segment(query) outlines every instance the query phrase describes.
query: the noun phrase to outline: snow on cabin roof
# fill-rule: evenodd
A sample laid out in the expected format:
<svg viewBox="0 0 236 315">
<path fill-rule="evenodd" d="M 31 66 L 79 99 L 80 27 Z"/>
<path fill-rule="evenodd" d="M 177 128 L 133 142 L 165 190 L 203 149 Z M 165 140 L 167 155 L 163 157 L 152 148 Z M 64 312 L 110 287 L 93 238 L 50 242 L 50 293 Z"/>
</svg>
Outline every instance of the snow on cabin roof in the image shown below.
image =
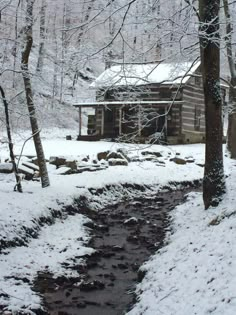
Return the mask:
<svg viewBox="0 0 236 315">
<path fill-rule="evenodd" d="M 189 62 L 185 62 L 183 63 L 170 63 L 148 64 L 125 64 L 112 66 L 112 67 L 105 70 L 90 86 L 92 88 L 97 88 L 117 86 L 122 86 L 131 85 L 133 86 L 144 85 L 152 83 L 175 84 L 186 83 L 189 79 L 191 75 L 195 72 L 200 65 L 200 62 L 193 63 Z"/>
</svg>

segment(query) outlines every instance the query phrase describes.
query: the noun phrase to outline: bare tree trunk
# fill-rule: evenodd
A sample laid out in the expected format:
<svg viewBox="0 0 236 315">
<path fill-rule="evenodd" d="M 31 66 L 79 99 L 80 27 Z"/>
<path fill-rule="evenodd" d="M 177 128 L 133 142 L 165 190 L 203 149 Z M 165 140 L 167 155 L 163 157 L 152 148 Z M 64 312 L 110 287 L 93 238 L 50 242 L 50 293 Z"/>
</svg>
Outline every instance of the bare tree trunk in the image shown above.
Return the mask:
<svg viewBox="0 0 236 315">
<path fill-rule="evenodd" d="M 220 91 L 220 62 L 219 27 L 219 12 L 220 0 L 199 0 L 200 18 L 201 19 L 199 32 L 201 49 L 201 61 L 203 80 L 205 103 L 206 136 L 205 159 L 205 167 L 203 183 L 203 197 L 205 208 L 206 209 L 211 206 L 215 206 L 220 202 L 225 191 L 224 170 L 223 165 L 222 142 L 222 138 L 223 134 L 222 129 L 222 103 Z"/>
<path fill-rule="evenodd" d="M 234 60 L 233 56 L 232 41 L 232 34 L 233 30 L 228 2 L 228 0 L 223 0 L 225 17 L 226 19 L 226 36 L 225 38 L 227 51 L 227 55 L 230 72 L 231 77 L 230 84 L 229 106 L 230 105 L 228 112 L 228 135 L 227 144 L 228 148 L 231 158 L 236 159 L 236 69 Z"/>
<path fill-rule="evenodd" d="M 65 65 L 65 60 L 66 42 L 66 33 L 65 29 L 66 25 L 66 17 L 67 11 L 66 4 L 66 0 L 64 0 L 63 13 L 62 27 L 63 27 L 61 38 L 61 66 L 60 83 L 60 102 L 62 102 L 63 98 L 64 83 Z"/>
<path fill-rule="evenodd" d="M 44 55 L 45 36 L 45 22 L 46 8 L 46 4 L 45 0 L 42 0 L 41 8 L 40 13 L 40 39 L 39 52 L 37 66 L 36 70 L 39 74 L 40 73 L 42 72 Z"/>
<path fill-rule="evenodd" d="M 92 11 L 95 0 L 91 0 L 86 10 L 86 13 L 84 18 L 83 23 L 87 23 L 90 17 L 91 11 Z M 77 82 L 79 74 L 78 63 L 79 62 L 76 62 L 74 76 L 73 75 L 72 90 L 72 96 L 73 96 L 75 88 L 75 86 Z M 85 28 L 83 25 L 80 29 L 77 39 L 77 44 L 79 49 L 80 48 L 82 39 L 84 34 L 84 30 Z M 84 0 L 83 5 L 83 9 L 85 6 L 86 0 Z"/>
<path fill-rule="evenodd" d="M 35 148 L 37 155 L 40 172 L 42 187 L 46 187 L 50 185 L 44 154 L 43 147 L 41 141 L 38 124 L 36 116 L 36 112 L 33 100 L 33 95 L 31 86 L 31 82 L 28 68 L 29 56 L 31 51 L 33 40 L 32 34 L 33 22 L 33 8 L 34 0 L 27 0 L 26 17 L 26 21 L 24 39 L 24 46 L 22 50 L 22 56 L 21 65 L 23 80 L 24 81 L 25 91 L 30 120 L 32 132 L 34 136 L 33 137 Z"/>
<path fill-rule="evenodd" d="M 231 77 L 230 84 L 231 82 L 230 91 L 230 104 L 228 114 L 228 122 L 227 141 L 227 147 L 230 154 L 230 156 L 232 159 L 236 159 L 236 76 L 234 79 L 231 75 Z"/>
<path fill-rule="evenodd" d="M 54 106 L 55 98 L 57 94 L 58 85 L 57 81 L 58 75 L 58 45 L 57 41 L 56 26 L 56 10 L 54 14 L 53 33 L 55 49 L 54 56 L 55 56 L 54 63 L 53 80 L 52 98 L 52 109 Z"/>
<path fill-rule="evenodd" d="M 6 126 L 7 132 L 9 149 L 11 161 L 13 166 L 13 170 L 15 175 L 16 182 L 16 186 L 17 191 L 22 193 L 23 192 L 21 183 L 21 179 L 18 173 L 18 170 L 16 165 L 15 158 L 13 150 L 13 144 L 11 134 L 10 121 L 9 116 L 8 103 L 5 97 L 5 94 L 3 89 L 0 85 L 0 89 L 3 102 L 5 111 L 6 122 Z"/>
<path fill-rule="evenodd" d="M 136 14 L 135 18 L 134 29 L 133 39 L 133 43 L 132 50 L 133 48 L 132 55 L 132 59 L 134 62 L 136 57 L 137 59 L 137 46 L 138 30 L 138 17 L 139 13 L 138 2 L 136 4 L 135 12 L 136 10 L 135 16 Z"/>
<path fill-rule="evenodd" d="M 16 7 L 15 24 L 15 43 L 13 49 L 13 53 L 12 51 L 14 59 L 13 68 L 14 72 L 13 70 L 13 85 L 12 83 L 13 90 L 16 86 L 16 75 L 15 71 L 16 69 L 17 53 L 17 45 L 18 29 L 18 13 L 20 4 L 20 0 L 18 0 L 17 9 Z"/>
</svg>

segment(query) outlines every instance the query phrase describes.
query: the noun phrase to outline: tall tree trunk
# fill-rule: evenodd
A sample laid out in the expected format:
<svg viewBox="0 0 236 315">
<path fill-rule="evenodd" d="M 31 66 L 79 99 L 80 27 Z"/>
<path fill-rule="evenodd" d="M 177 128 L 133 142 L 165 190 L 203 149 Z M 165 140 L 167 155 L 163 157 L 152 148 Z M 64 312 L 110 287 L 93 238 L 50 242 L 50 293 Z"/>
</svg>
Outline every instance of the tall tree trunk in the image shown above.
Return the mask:
<svg viewBox="0 0 236 315">
<path fill-rule="evenodd" d="M 57 93 L 58 87 L 58 82 L 57 84 L 58 76 L 58 46 L 56 30 L 56 17 L 57 5 L 56 8 L 53 19 L 53 32 L 52 30 L 54 41 L 54 48 L 55 46 L 54 55 L 54 62 L 53 79 L 52 96 L 52 109 L 54 106 L 54 104 Z"/>
<path fill-rule="evenodd" d="M 230 155 L 231 158 L 236 159 L 236 69 L 233 55 L 232 42 L 232 37 L 233 27 L 231 21 L 231 17 L 229 7 L 228 0 L 223 0 L 224 10 L 226 21 L 226 34 L 225 39 L 226 43 L 227 55 L 230 72 L 231 79 L 230 82 L 229 100 L 228 121 L 228 135 L 227 144 Z"/>
<path fill-rule="evenodd" d="M 31 86 L 31 82 L 28 68 L 29 56 L 31 51 L 33 40 L 32 34 L 33 22 L 33 8 L 34 0 L 27 0 L 26 16 L 25 27 L 24 42 L 24 46 L 22 50 L 22 56 L 21 65 L 22 73 L 25 89 L 25 91 L 30 120 L 33 137 L 35 148 L 37 155 L 40 172 L 42 187 L 46 187 L 50 185 L 43 148 L 41 141 L 39 129 L 37 120 L 36 116 L 36 112 L 33 100 L 33 95 Z"/>
<path fill-rule="evenodd" d="M 14 44 L 12 53 L 14 58 L 13 67 L 13 80 L 12 87 L 13 89 L 16 88 L 16 74 L 15 69 L 16 71 L 17 54 L 17 45 L 18 29 L 18 13 L 20 4 L 20 0 L 18 0 L 17 9 L 16 7 L 15 24 L 15 44 Z"/>
<path fill-rule="evenodd" d="M 40 73 L 42 72 L 44 55 L 45 36 L 45 22 L 46 8 L 46 4 L 45 0 L 42 0 L 41 8 L 40 13 L 40 39 L 39 50 L 37 66 L 36 70 L 39 74 Z"/>
<path fill-rule="evenodd" d="M 14 174 L 15 174 L 16 184 L 15 189 L 16 187 L 17 191 L 22 193 L 23 192 L 21 183 L 21 179 L 18 173 L 17 165 L 16 165 L 14 152 L 13 151 L 13 145 L 11 133 L 10 123 L 9 114 L 8 103 L 5 97 L 5 94 L 3 89 L 0 85 L 0 90 L 4 106 L 6 122 L 6 126 L 8 139 L 8 143 L 11 161 L 12 162 Z"/>
<path fill-rule="evenodd" d="M 77 83 L 79 75 L 79 71 L 78 62 L 77 60 L 74 67 L 75 69 L 75 70 L 73 78 L 72 87 L 72 97 L 74 94 L 75 86 Z M 89 21 L 90 15 L 94 5 L 95 0 L 91 0 L 85 12 L 85 16 L 83 20 L 84 25 L 85 24 Z M 77 46 L 80 50 L 82 40 L 84 35 L 85 27 L 86 26 L 82 26 L 80 29 L 77 39 Z M 84 9 L 85 11 L 86 2 L 88 1 L 84 0 L 82 10 Z M 77 59 L 77 56 L 76 57 Z"/>
<path fill-rule="evenodd" d="M 61 64 L 60 83 L 60 102 L 64 101 L 63 100 L 64 84 L 65 66 L 66 45 L 66 30 L 65 32 L 66 24 L 66 19 L 67 11 L 66 0 L 64 0 L 63 11 L 62 25 L 63 29 L 61 35 Z"/>
<path fill-rule="evenodd" d="M 201 61 L 203 80 L 205 103 L 206 142 L 205 153 L 205 167 L 203 183 L 203 196 L 204 204 L 206 209 L 211 206 L 215 206 L 220 202 L 225 191 L 224 170 L 223 165 L 222 142 L 223 131 L 222 128 L 222 103 L 220 91 L 220 58 L 219 35 L 219 12 L 220 0 L 199 0 L 200 24 L 199 34 L 201 50 Z"/>
</svg>

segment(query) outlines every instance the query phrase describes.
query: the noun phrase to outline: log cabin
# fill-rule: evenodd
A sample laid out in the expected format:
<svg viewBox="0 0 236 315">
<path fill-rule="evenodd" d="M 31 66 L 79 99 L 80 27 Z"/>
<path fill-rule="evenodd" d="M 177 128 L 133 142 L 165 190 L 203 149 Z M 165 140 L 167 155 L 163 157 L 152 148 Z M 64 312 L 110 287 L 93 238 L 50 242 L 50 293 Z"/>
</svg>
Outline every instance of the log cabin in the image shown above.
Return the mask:
<svg viewBox="0 0 236 315">
<path fill-rule="evenodd" d="M 146 142 L 156 143 L 161 142 L 172 144 L 205 142 L 205 129 L 204 98 L 200 62 L 183 62 L 185 63 L 133 64 L 128 64 L 114 65 L 107 69 L 91 84 L 91 88 L 96 90 L 96 101 L 91 103 L 74 104 L 74 106 L 79 108 L 80 124 L 81 127 L 81 109 L 89 107 L 94 108 L 94 115 L 90 115 L 88 121 L 88 135 L 82 135 L 80 130 L 78 140 L 97 140 L 106 138 L 119 139 L 127 141 Z M 222 84 L 221 91 L 223 105 L 226 105 L 226 98 L 227 86 Z"/>
</svg>

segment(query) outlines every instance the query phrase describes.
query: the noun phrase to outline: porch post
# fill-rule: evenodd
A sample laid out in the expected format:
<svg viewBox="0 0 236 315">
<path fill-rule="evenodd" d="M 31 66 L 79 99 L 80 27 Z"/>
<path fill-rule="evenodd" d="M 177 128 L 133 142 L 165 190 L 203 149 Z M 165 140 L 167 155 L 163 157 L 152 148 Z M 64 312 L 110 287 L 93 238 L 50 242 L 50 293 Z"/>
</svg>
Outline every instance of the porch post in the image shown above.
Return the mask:
<svg viewBox="0 0 236 315">
<path fill-rule="evenodd" d="M 82 124 L 82 110 L 80 105 L 79 107 L 79 136 L 81 136 Z"/>
<path fill-rule="evenodd" d="M 120 107 L 119 110 L 119 135 L 123 134 L 122 133 L 122 107 Z"/>
<path fill-rule="evenodd" d="M 138 105 L 138 135 L 140 138 L 141 134 L 141 105 Z"/>
<path fill-rule="evenodd" d="M 167 136 L 168 136 L 167 132 L 168 128 L 168 113 L 167 106 L 165 106 L 165 141 L 167 141 Z"/>
<path fill-rule="evenodd" d="M 179 108 L 179 135 L 183 134 L 182 133 L 182 105 L 180 105 Z"/>
<path fill-rule="evenodd" d="M 102 110 L 101 115 L 102 113 L 101 118 L 101 134 L 103 137 L 104 133 L 104 107 L 103 105 Z"/>
</svg>

